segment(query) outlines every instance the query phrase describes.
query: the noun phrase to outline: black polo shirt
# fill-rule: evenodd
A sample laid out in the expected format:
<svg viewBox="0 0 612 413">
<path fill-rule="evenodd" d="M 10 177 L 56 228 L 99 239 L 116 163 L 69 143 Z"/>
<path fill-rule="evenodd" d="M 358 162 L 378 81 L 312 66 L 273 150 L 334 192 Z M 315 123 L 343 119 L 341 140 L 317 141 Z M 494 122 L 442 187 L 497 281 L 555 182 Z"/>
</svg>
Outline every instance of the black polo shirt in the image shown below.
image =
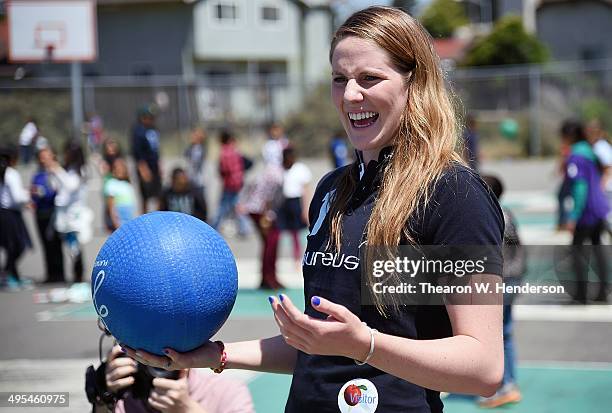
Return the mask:
<svg viewBox="0 0 612 413">
<path fill-rule="evenodd" d="M 380 185 L 382 170 L 391 157 L 391 148 L 385 148 L 377 161 L 371 161 L 366 167 L 360 162 L 337 169 L 324 177 L 319 183 L 310 206 L 310 232 L 303 262 L 305 306 L 305 314 L 324 319 L 325 315 L 313 309 L 310 303 L 311 296 L 320 296 L 345 306 L 369 326 L 383 333 L 414 339 L 434 339 L 452 336 L 452 330 L 445 306 L 404 306 L 387 318 L 381 316 L 375 307 L 361 305 L 359 255 L 364 239 L 364 232 Z M 421 387 L 367 365 L 359 366 L 346 357 L 309 355 L 299 351 L 285 412 L 291 413 L 332 412 L 371 413 L 375 411 L 387 413 L 398 412 L 425 413 L 442 412 L 443 406 L 438 393 Z M 411 234 L 419 245 L 501 245 L 504 225 L 503 214 L 497 201 L 477 174 L 458 164 L 453 164 L 435 183 L 430 201 L 417 218 L 410 219 L 407 224 Z M 329 234 L 328 207 L 334 192 L 337 179 L 347 167 L 359 182 L 342 221 L 342 246 L 338 253 L 327 250 Z M 489 259 L 485 273 L 501 275 L 503 262 L 500 251 L 499 256 Z"/>
</svg>

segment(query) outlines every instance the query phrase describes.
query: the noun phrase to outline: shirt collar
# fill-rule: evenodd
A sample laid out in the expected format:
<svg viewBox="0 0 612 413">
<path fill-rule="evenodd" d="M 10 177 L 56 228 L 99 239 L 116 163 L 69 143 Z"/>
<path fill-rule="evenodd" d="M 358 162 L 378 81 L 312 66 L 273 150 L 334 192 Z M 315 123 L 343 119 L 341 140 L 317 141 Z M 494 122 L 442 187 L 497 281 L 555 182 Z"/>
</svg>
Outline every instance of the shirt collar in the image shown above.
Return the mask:
<svg viewBox="0 0 612 413">
<path fill-rule="evenodd" d="M 377 160 L 371 160 L 366 166 L 363 156 L 363 151 L 355 150 L 358 162 L 359 180 L 363 180 L 364 176 L 366 175 L 366 171 L 370 172 L 370 171 L 378 173 L 390 160 L 393 154 L 393 146 L 388 146 L 381 149 Z"/>
</svg>

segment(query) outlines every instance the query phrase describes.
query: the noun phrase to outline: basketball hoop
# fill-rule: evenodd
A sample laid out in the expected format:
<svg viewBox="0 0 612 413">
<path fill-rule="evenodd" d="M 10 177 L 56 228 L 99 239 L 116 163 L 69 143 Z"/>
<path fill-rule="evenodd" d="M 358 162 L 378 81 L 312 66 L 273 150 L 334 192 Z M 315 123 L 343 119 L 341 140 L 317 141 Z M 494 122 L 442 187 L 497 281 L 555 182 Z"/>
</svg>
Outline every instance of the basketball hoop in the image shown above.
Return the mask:
<svg viewBox="0 0 612 413">
<path fill-rule="evenodd" d="M 49 63 L 53 61 L 54 54 L 55 50 L 64 46 L 66 42 L 66 28 L 64 22 L 54 21 L 40 21 L 35 28 L 34 38 L 36 47 L 44 50 L 44 62 Z"/>
<path fill-rule="evenodd" d="M 53 44 L 48 44 L 45 48 L 45 53 L 46 51 L 45 58 L 45 62 L 49 63 L 53 61 L 53 54 L 55 49 L 55 45 Z"/>
<path fill-rule="evenodd" d="M 14 62 L 28 62 L 51 63 L 66 62 L 88 62 L 95 61 L 97 53 L 96 9 L 95 0 L 12 0 L 7 3 L 7 9 L 9 32 L 9 61 Z"/>
</svg>

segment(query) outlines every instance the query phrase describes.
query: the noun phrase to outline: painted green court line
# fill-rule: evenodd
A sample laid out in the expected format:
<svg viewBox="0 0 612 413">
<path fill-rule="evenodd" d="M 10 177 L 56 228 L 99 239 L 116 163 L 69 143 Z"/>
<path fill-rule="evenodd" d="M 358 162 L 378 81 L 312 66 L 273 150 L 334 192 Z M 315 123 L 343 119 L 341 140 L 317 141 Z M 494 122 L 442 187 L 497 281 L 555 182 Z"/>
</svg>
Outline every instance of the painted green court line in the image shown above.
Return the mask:
<svg viewBox="0 0 612 413">
<path fill-rule="evenodd" d="M 270 318 L 272 321 L 272 314 L 268 297 L 272 294 L 281 292 L 268 291 L 249 289 L 243 289 L 238 292 L 237 299 L 231 314 L 230 319 L 253 319 Z M 46 311 L 38 318 L 42 321 L 80 321 L 97 320 L 97 315 L 91 302 L 79 304 L 64 304 Z M 303 291 L 300 289 L 286 289 L 281 291 L 288 296 L 299 309 L 304 310 L 304 304 Z"/>
<path fill-rule="evenodd" d="M 275 293 L 277 296 L 281 292 L 289 297 L 298 308 L 303 311 L 304 307 L 304 294 L 302 289 L 286 289 L 278 292 L 270 291 L 265 291 L 253 289 L 245 289 L 239 291 L 236 302 L 231 314 L 230 319 L 234 318 L 238 319 L 259 318 L 272 317 L 271 307 L 267 297 Z"/>
<path fill-rule="evenodd" d="M 491 411 L 518 413 L 601 413 L 609 410 L 612 405 L 612 370 L 600 369 L 581 369 L 577 367 L 566 369 L 559 367 L 548 368 L 544 367 L 525 366 L 518 368 L 519 385 L 523 394 L 523 401 L 517 404 L 496 409 Z M 286 375 L 262 374 L 249 383 L 257 412 L 282 412 L 289 392 L 291 376 Z M 478 407 L 473 396 L 451 395 L 444 400 L 445 413 L 481 413 L 487 411 Z M 383 398 L 384 391 L 379 388 L 379 395 Z"/>
</svg>

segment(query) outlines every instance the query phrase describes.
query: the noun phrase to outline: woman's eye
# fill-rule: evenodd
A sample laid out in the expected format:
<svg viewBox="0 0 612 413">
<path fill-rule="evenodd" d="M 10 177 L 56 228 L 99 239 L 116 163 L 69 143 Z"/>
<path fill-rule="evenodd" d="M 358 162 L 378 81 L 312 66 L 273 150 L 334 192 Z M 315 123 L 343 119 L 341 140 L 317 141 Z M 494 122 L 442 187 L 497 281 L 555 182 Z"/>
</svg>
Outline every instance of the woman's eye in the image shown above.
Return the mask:
<svg viewBox="0 0 612 413">
<path fill-rule="evenodd" d="M 371 75 L 365 75 L 364 78 L 364 80 L 369 81 L 375 81 L 379 79 L 377 76 Z"/>
<path fill-rule="evenodd" d="M 333 82 L 336 83 L 342 83 L 346 82 L 346 78 L 342 76 L 337 76 L 333 78 Z"/>
</svg>

